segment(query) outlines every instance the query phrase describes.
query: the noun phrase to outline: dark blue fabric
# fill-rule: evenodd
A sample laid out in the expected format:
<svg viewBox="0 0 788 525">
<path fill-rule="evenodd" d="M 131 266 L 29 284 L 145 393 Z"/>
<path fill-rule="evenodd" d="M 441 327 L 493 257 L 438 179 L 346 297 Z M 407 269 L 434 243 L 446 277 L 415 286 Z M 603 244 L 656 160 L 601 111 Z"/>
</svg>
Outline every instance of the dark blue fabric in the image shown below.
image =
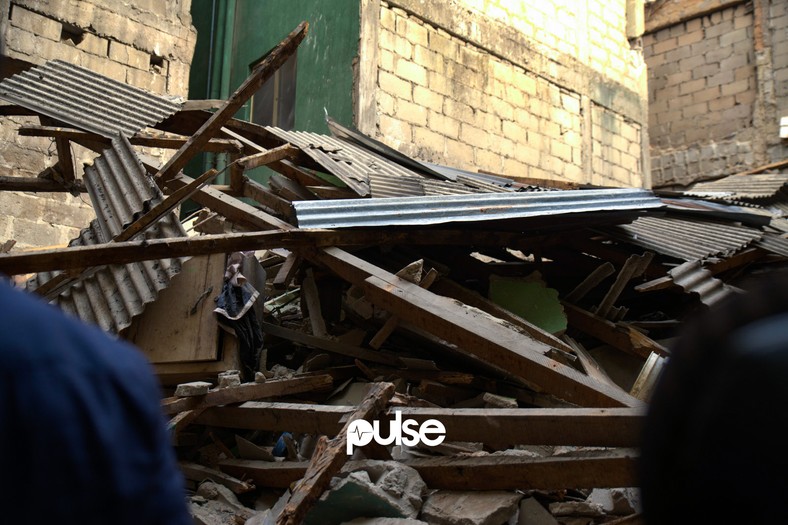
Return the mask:
<svg viewBox="0 0 788 525">
<path fill-rule="evenodd" d="M 150 366 L 141 354 L 130 345 L 112 339 L 100 330 L 66 316 L 56 308 L 0 282 L 0 503 L 1 521 L 8 523 L 111 524 L 190 524 L 181 475 L 177 467 L 160 407 L 160 390 Z"/>
</svg>

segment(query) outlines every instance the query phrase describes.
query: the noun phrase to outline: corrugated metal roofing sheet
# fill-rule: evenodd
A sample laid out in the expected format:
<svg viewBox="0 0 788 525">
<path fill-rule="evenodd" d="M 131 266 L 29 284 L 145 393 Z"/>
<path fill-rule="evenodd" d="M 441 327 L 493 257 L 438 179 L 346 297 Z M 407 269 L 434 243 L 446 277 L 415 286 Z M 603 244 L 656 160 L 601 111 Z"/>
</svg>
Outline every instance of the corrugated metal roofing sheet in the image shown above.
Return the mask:
<svg viewBox="0 0 788 525">
<path fill-rule="evenodd" d="M 776 254 L 788 257 L 788 239 L 779 235 L 766 232 L 760 240 L 757 241 L 753 244 L 758 247 Z"/>
<path fill-rule="evenodd" d="M 351 199 L 316 201 L 296 201 L 294 205 L 299 226 L 303 228 L 341 228 L 361 226 L 385 226 L 437 224 L 442 223 L 496 220 L 569 214 L 596 211 L 607 211 L 638 210 L 661 207 L 662 203 L 650 191 L 638 189 L 612 189 L 608 190 L 589 190 L 524 193 L 517 192 L 464 195 L 452 195 L 437 197 L 401 197 L 385 199 Z"/>
<path fill-rule="evenodd" d="M 776 174 L 733 175 L 714 181 L 697 183 L 684 194 L 695 196 L 704 196 L 708 194 L 722 193 L 729 194 L 733 199 L 743 198 L 758 199 L 771 197 L 777 194 L 788 182 L 788 173 L 780 173 Z"/>
<path fill-rule="evenodd" d="M 177 259 L 164 259 L 123 265 L 105 266 L 73 283 L 53 301 L 64 310 L 87 322 L 95 323 L 108 332 L 117 333 L 128 327 L 134 317 L 142 313 L 146 305 L 156 300 L 159 291 L 167 287 L 173 277 L 181 271 L 181 261 Z M 94 161 L 94 166 L 85 169 L 86 184 L 97 215 L 88 228 L 81 231 L 80 236 L 70 242 L 70 247 L 106 243 L 145 210 L 161 201 L 161 193 L 146 173 L 127 139 L 121 136 L 114 140 L 111 147 Z M 171 212 L 143 234 L 145 239 L 178 237 L 186 235 L 175 214 Z M 46 272 L 37 275 L 27 283 L 28 290 L 33 290 L 53 278 L 57 274 Z"/>
<path fill-rule="evenodd" d="M 679 286 L 687 292 L 698 294 L 702 303 L 709 306 L 717 302 L 729 294 L 733 290 L 720 280 L 714 278 L 711 272 L 702 267 L 700 261 L 690 261 L 679 266 L 669 271 L 668 273 L 675 284 Z"/>
<path fill-rule="evenodd" d="M 184 103 L 163 97 L 109 78 L 85 68 L 54 59 L 43 65 L 12 76 L 0 82 L 0 98 L 81 129 L 99 134 L 112 139 L 119 133 L 129 137 L 148 125 L 152 126 L 180 109 Z"/>
<path fill-rule="evenodd" d="M 629 224 L 616 226 L 607 231 L 628 242 L 663 254 L 690 261 L 718 255 L 727 256 L 736 252 L 762 236 L 761 230 L 733 224 L 726 224 L 710 221 L 671 217 L 642 217 Z"/>
</svg>

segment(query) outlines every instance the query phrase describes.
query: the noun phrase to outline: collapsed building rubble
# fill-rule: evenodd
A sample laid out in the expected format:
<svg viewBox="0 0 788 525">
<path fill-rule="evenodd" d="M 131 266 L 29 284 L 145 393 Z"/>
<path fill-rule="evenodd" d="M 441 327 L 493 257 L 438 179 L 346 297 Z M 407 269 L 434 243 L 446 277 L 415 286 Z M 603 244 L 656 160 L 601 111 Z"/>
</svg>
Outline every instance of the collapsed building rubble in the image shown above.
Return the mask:
<svg viewBox="0 0 788 525">
<path fill-rule="evenodd" d="M 303 23 L 269 54 L 230 98 L 211 111 L 165 100 L 60 62 L 0 83 L 0 97 L 13 103 L 4 112 L 39 115 L 43 125 L 23 127 L 19 133 L 49 136 L 57 141 L 62 185 L 89 194 L 98 218 L 66 249 L 0 254 L 0 271 L 14 276 L 36 272 L 24 285 L 78 317 L 137 343 L 152 361 L 171 396 L 162 401 L 187 480 L 193 485 L 192 510 L 198 523 L 638 523 L 635 465 L 645 403 L 684 318 L 739 290 L 748 277 L 784 264 L 788 253 L 788 174 L 742 174 L 656 195 L 642 189 L 570 188 L 555 182 L 469 172 L 419 163 L 330 120 L 331 136 L 262 127 L 232 118 L 236 111 L 296 48 L 307 30 Z M 392 421 L 397 418 L 441 421 L 447 437 L 438 447 L 366 444 L 350 456 L 345 451 L 352 420 Z M 181 172 L 189 160 L 205 150 L 228 154 L 229 185 L 211 185 L 216 169 L 193 180 Z M 79 181 L 68 169 L 70 141 L 100 154 Z M 74 90 L 93 90 L 96 98 L 117 117 L 96 121 L 75 99 Z M 189 237 L 172 210 L 189 198 L 204 207 Z M 177 149 L 164 167 L 142 160 L 135 145 Z M 245 172 L 264 165 L 275 172 L 265 185 L 251 179 Z M 2 189 L 31 188 L 32 181 L 3 180 Z M 167 111 L 142 116 L 141 108 L 151 106 Z"/>
</svg>

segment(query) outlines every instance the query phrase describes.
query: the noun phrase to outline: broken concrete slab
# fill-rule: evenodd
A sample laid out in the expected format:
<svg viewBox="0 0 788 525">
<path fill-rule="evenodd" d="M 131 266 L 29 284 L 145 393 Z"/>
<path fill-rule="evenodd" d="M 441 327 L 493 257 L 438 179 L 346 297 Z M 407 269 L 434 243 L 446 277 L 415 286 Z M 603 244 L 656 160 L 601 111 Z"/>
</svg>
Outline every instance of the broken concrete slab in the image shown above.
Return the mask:
<svg viewBox="0 0 788 525">
<path fill-rule="evenodd" d="M 522 496 L 516 493 L 500 491 L 479 492 L 461 491 L 436 491 L 425 500 L 420 517 L 432 524 L 441 525 L 499 525 L 509 520 L 517 511 L 519 502 Z"/>
<path fill-rule="evenodd" d="M 548 510 L 544 507 L 534 498 L 524 498 L 520 503 L 517 525 L 558 525 L 558 522 Z"/>
<path fill-rule="evenodd" d="M 226 388 L 233 387 L 241 385 L 241 376 L 240 371 L 236 370 L 228 370 L 230 371 L 223 372 L 218 375 L 218 388 Z"/>
<path fill-rule="evenodd" d="M 618 515 L 630 515 L 641 511 L 640 492 L 638 488 L 617 488 L 605 489 L 595 488 L 589 495 L 586 501 L 590 503 L 598 504 L 606 513 Z"/>
<path fill-rule="evenodd" d="M 601 505 L 584 501 L 565 501 L 563 502 L 556 502 L 549 505 L 550 512 L 555 516 L 571 516 L 594 517 L 604 516 L 604 512 Z"/>
<path fill-rule="evenodd" d="M 371 462 L 362 470 L 353 472 L 343 477 L 335 477 L 331 484 L 331 490 L 325 493 L 305 519 L 305 524 L 337 524 L 361 517 L 415 518 L 421 508 L 423 494 L 426 490 L 426 486 L 416 470 L 394 462 Z"/>
<path fill-rule="evenodd" d="M 340 525 L 428 525 L 427 522 L 409 518 L 381 518 L 359 518 L 346 522 Z"/>
</svg>

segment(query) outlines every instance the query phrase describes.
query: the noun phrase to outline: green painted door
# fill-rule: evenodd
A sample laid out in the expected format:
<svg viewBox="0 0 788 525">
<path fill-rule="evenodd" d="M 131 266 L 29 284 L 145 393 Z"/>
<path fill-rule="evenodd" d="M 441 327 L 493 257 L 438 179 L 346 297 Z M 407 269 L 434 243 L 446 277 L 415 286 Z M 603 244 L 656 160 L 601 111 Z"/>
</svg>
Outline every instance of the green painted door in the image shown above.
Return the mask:
<svg viewBox="0 0 788 525">
<path fill-rule="evenodd" d="M 308 36 L 300 46 L 294 61 L 280 71 L 276 78 L 238 112 L 238 117 L 247 120 L 276 117 L 275 123 L 291 124 L 294 129 L 327 133 L 323 110 L 345 125 L 353 125 L 353 64 L 358 54 L 360 0 L 192 0 L 193 22 L 199 33 L 190 81 L 190 98 L 225 98 L 241 84 L 256 63 L 302 21 L 307 20 L 310 24 Z"/>
</svg>

